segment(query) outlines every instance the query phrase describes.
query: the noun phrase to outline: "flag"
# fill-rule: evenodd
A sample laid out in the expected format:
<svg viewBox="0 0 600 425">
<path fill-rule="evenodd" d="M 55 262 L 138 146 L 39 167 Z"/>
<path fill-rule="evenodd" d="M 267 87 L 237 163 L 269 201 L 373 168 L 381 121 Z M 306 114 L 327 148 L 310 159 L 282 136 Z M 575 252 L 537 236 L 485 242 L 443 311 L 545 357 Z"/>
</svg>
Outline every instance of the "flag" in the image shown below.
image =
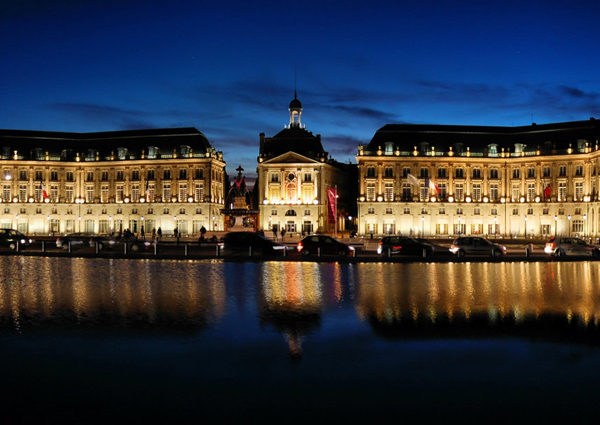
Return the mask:
<svg viewBox="0 0 600 425">
<path fill-rule="evenodd" d="M 428 178 L 426 178 L 426 186 L 432 191 L 436 193 L 438 192 L 438 188 L 434 183 L 433 181 Z"/>
<path fill-rule="evenodd" d="M 42 194 L 44 200 L 47 199 L 49 199 L 49 196 L 46 189 L 44 182 L 42 180 L 41 184 Z"/>
<path fill-rule="evenodd" d="M 336 214 L 337 200 L 337 196 L 336 189 L 329 189 L 327 190 L 328 202 L 328 223 L 333 224 L 336 222 Z"/>
<path fill-rule="evenodd" d="M 549 198 L 551 194 L 551 189 L 550 185 L 547 185 L 545 189 L 544 190 L 544 196 L 545 198 Z"/>
<path fill-rule="evenodd" d="M 410 184 L 419 185 L 419 179 L 416 178 L 416 177 L 409 173 L 407 176 L 408 181 Z"/>
</svg>

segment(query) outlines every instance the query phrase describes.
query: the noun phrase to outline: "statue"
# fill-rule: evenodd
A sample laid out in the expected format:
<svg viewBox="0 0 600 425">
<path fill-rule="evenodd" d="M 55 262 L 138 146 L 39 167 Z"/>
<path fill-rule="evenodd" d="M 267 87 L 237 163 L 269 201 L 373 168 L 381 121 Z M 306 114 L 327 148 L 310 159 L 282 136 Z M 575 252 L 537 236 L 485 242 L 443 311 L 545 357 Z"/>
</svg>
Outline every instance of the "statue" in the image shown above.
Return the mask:
<svg viewBox="0 0 600 425">
<path fill-rule="evenodd" d="M 233 184 L 230 189 L 228 194 L 230 199 L 236 206 L 236 208 L 243 204 L 244 209 L 246 206 L 246 195 L 248 191 L 246 186 L 245 177 L 242 176 L 242 172 L 244 169 L 240 166 L 235 170 L 239 172 L 235 178 Z"/>
</svg>

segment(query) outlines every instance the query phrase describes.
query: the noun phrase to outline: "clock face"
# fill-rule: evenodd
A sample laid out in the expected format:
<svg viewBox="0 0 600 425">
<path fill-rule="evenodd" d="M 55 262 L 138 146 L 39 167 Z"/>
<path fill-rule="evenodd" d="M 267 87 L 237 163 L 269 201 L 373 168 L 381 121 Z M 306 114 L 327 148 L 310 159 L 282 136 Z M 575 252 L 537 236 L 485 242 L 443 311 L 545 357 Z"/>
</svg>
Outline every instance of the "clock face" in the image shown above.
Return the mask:
<svg viewBox="0 0 600 425">
<path fill-rule="evenodd" d="M 290 173 L 288 176 L 288 180 L 292 181 L 294 178 L 295 177 L 293 173 Z"/>
</svg>

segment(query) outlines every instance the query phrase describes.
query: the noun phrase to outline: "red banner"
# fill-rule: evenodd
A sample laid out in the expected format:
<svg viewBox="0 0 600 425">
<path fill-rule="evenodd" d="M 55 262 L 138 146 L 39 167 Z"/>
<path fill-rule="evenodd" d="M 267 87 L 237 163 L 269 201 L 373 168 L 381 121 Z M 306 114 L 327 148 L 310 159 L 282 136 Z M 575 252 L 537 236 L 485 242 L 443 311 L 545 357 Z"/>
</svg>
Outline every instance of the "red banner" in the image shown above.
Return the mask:
<svg viewBox="0 0 600 425">
<path fill-rule="evenodd" d="M 336 223 L 337 207 L 337 196 L 336 189 L 329 189 L 327 190 L 328 200 L 328 223 L 332 224 Z"/>
</svg>

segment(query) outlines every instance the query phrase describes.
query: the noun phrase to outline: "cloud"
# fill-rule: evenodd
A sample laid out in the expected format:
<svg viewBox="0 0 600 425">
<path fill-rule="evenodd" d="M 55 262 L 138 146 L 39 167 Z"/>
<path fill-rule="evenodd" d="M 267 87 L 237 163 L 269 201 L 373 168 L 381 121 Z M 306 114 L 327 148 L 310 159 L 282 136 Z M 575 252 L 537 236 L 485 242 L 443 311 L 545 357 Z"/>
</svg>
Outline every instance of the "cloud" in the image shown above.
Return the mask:
<svg viewBox="0 0 600 425">
<path fill-rule="evenodd" d="M 563 86 L 559 86 L 559 88 L 563 93 L 568 95 L 572 97 L 581 98 L 586 97 L 586 94 L 581 90 L 577 88 L 573 87 Z"/>
<path fill-rule="evenodd" d="M 323 138 L 324 149 L 328 151 L 333 158 L 344 163 L 347 158 L 353 158 L 357 155 L 358 146 L 365 141 L 346 135 L 337 135 L 330 137 Z"/>
<path fill-rule="evenodd" d="M 105 128 L 113 130 L 125 130 L 151 128 L 156 128 L 147 111 L 125 109 L 102 105 L 81 103 L 55 103 L 46 105 L 48 109 L 64 113 L 63 118 L 65 122 L 70 121 L 76 121 L 85 126 L 91 126 L 94 128 Z"/>
<path fill-rule="evenodd" d="M 536 116 L 544 117 L 546 122 L 551 122 L 557 119 L 563 120 L 567 119 L 578 120 L 600 115 L 600 93 L 587 92 L 577 87 L 573 86 L 546 84 L 520 84 L 519 87 L 522 92 L 522 103 L 513 105 L 504 105 L 507 107 L 511 107 L 517 110 L 529 109 Z"/>
</svg>

